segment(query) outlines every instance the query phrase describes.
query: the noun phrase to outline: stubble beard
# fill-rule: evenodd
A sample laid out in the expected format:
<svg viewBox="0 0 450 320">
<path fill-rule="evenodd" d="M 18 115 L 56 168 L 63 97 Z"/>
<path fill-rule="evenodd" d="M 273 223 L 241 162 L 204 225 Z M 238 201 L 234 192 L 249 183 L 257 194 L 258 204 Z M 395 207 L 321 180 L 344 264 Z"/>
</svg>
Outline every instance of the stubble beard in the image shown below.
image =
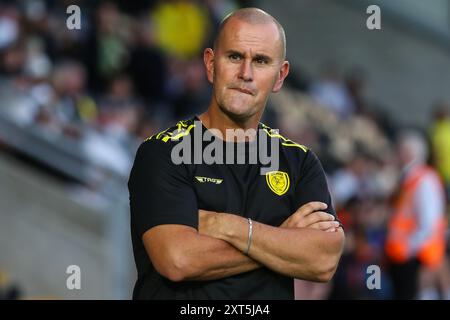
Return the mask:
<svg viewBox="0 0 450 320">
<path fill-rule="evenodd" d="M 230 119 L 234 122 L 240 124 L 244 124 L 256 114 L 258 113 L 258 110 L 256 110 L 255 106 L 253 106 L 242 113 L 237 113 L 233 111 L 232 112 L 233 108 L 228 107 L 229 103 L 223 99 L 220 101 L 216 98 L 216 102 L 221 112 L 223 113 Z"/>
</svg>

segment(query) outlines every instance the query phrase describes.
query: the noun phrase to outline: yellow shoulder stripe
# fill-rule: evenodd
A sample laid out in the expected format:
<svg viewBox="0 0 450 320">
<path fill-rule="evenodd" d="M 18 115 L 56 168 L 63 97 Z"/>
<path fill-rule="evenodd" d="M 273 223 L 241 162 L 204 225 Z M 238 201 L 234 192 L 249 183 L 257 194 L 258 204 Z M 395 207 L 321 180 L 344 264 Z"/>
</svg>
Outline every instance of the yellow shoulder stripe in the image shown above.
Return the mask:
<svg viewBox="0 0 450 320">
<path fill-rule="evenodd" d="M 297 147 L 301 149 L 306 153 L 308 149 L 303 145 L 302 145 L 295 143 L 282 143 L 283 146 Z"/>
<path fill-rule="evenodd" d="M 195 124 L 193 124 L 191 125 L 185 129 L 182 129 L 182 132 L 180 132 L 170 138 L 173 142 L 173 140 L 177 140 L 181 137 L 188 135 L 190 133 L 191 129 L 195 127 Z M 181 130 L 176 130 L 179 131 Z"/>
<path fill-rule="evenodd" d="M 170 127 L 158 133 L 151 136 L 144 140 L 145 141 L 151 140 L 154 136 L 156 138 L 154 139 L 159 139 L 161 135 L 163 135 L 166 131 L 170 129 Z"/>
<path fill-rule="evenodd" d="M 182 137 L 188 135 L 191 130 L 191 129 L 196 126 L 193 124 L 188 126 L 187 122 L 182 120 L 177 123 L 176 126 L 177 127 L 174 131 L 168 132 L 167 131 L 174 127 L 170 127 L 158 133 L 153 135 L 146 139 L 145 140 L 145 141 L 153 139 L 153 138 L 157 140 L 161 139 L 164 142 L 168 142 L 166 141 L 173 140 L 171 141 L 177 140 Z"/>
<path fill-rule="evenodd" d="M 273 130 L 263 124 L 263 129 L 269 136 L 270 137 L 275 138 L 279 138 L 285 142 L 280 143 L 284 146 L 293 147 L 297 147 L 301 149 L 306 153 L 308 149 L 303 145 L 301 145 L 290 140 L 284 137 L 278 133 L 272 133 L 267 129 Z"/>
</svg>

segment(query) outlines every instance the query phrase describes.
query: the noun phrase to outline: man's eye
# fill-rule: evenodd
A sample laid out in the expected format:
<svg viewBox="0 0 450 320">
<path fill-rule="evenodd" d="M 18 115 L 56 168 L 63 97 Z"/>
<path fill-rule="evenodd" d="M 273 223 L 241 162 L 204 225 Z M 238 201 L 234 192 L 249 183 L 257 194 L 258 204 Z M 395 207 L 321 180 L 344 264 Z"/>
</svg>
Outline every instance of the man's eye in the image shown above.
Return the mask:
<svg viewBox="0 0 450 320">
<path fill-rule="evenodd" d="M 236 54 L 230 54 L 229 57 L 230 60 L 233 61 L 239 61 L 241 59 L 240 55 Z"/>
<path fill-rule="evenodd" d="M 257 64 L 267 64 L 267 60 L 264 58 L 256 58 L 255 60 Z"/>
</svg>

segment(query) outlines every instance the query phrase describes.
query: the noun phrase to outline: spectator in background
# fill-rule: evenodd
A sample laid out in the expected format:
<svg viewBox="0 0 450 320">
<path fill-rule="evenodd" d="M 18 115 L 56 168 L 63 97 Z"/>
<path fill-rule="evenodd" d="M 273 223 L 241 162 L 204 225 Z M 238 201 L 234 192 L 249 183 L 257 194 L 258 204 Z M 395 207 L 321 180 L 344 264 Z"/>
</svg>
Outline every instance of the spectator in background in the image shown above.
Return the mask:
<svg viewBox="0 0 450 320">
<path fill-rule="evenodd" d="M 163 53 L 155 44 L 154 28 L 147 16 L 139 20 L 134 27 L 134 40 L 130 49 L 130 57 L 127 69 L 132 79 L 137 92 L 144 100 L 146 105 L 157 105 L 167 98 L 167 74 L 168 70 L 166 58 Z"/>
<path fill-rule="evenodd" d="M 97 122 L 106 135 L 115 139 L 125 145 L 129 144 L 133 136 L 137 134 L 139 120 L 142 110 L 140 102 L 135 98 L 133 85 L 131 79 L 124 73 L 113 78 L 106 94 L 99 102 L 99 116 Z"/>
<path fill-rule="evenodd" d="M 386 299 L 391 298 L 392 294 L 391 284 L 385 272 L 384 245 L 386 231 L 385 226 L 386 219 L 388 212 L 385 199 L 365 196 L 367 197 L 354 197 L 348 200 L 337 213 L 344 226 L 347 235 L 344 252 L 334 278 L 332 289 L 329 299 Z M 380 266 L 381 276 L 381 288 L 378 290 L 369 290 L 366 282 L 368 275 L 366 271 L 370 265 L 375 265 Z"/>
<path fill-rule="evenodd" d="M 86 60 L 92 58 L 92 48 L 88 46 L 87 41 L 93 30 L 92 27 L 90 13 L 94 8 L 93 1 L 83 0 L 78 0 L 76 4 L 81 8 L 82 15 L 81 20 L 81 29 L 68 29 L 66 24 L 68 15 L 66 11 L 69 6 L 75 4 L 69 0 L 57 1 L 45 1 L 37 0 L 35 1 L 27 1 L 25 10 L 27 13 L 27 20 L 28 32 L 41 38 L 45 43 L 47 53 L 53 61 L 59 60 L 63 57 L 67 59 L 88 61 Z"/>
<path fill-rule="evenodd" d="M 14 43 L 7 47 L 3 49 L 0 53 L 0 74 L 9 78 L 14 81 L 20 78 L 23 74 L 25 66 L 26 60 L 26 54 L 23 42 L 18 42 Z"/>
<path fill-rule="evenodd" d="M 203 108 L 203 106 L 208 104 L 210 97 L 211 90 L 206 84 L 203 62 L 199 59 L 187 62 L 183 64 L 183 68 L 184 72 L 181 74 L 183 83 L 182 92 L 174 99 L 173 104 L 174 114 L 176 118 L 186 118 L 200 112 Z"/>
<path fill-rule="evenodd" d="M 21 14 L 15 5 L 6 5 L 0 3 L 0 51 L 13 45 L 19 38 L 21 30 L 19 20 L 20 22 Z"/>
<path fill-rule="evenodd" d="M 390 269 L 394 290 L 394 299 L 414 299 L 418 297 L 419 276 L 420 272 L 435 273 L 442 267 L 445 254 L 445 238 L 446 220 L 444 219 L 445 199 L 443 186 L 437 173 L 434 169 L 426 164 L 428 153 L 426 141 L 420 134 L 414 131 L 409 131 L 401 134 L 398 143 L 398 158 L 402 173 L 399 189 L 394 201 L 392 214 L 388 224 L 388 231 L 385 248 L 387 256 L 390 262 Z M 423 291 L 434 284 L 428 283 L 422 286 Z"/>
<path fill-rule="evenodd" d="M 393 189 L 391 178 L 396 176 L 397 172 L 391 168 L 389 160 L 389 152 L 383 154 L 384 163 L 371 154 L 361 149 L 356 152 L 343 168 L 336 171 L 330 178 L 332 195 L 339 219 L 343 224 L 348 236 L 343 256 L 335 277 L 330 295 L 330 299 L 386 299 L 392 296 L 391 284 L 385 271 L 384 244 L 386 233 L 385 226 L 389 207 L 386 199 Z M 382 287 L 378 290 L 368 290 L 366 283 L 367 275 L 366 271 L 369 265 L 380 265 Z"/>
<path fill-rule="evenodd" d="M 361 114 L 365 114 L 367 111 L 367 103 L 364 97 L 364 91 L 366 83 L 366 76 L 365 72 L 361 69 L 357 68 L 353 68 L 353 69 L 349 71 L 347 75 L 345 80 L 347 89 L 350 96 L 351 97 L 355 112 Z"/>
<path fill-rule="evenodd" d="M 316 102 L 331 110 L 337 114 L 342 118 L 347 118 L 355 112 L 355 106 L 348 90 L 341 78 L 337 66 L 333 63 L 328 63 L 323 68 L 321 78 L 312 85 L 310 92 Z"/>
<path fill-rule="evenodd" d="M 332 192 L 334 202 L 337 208 L 339 208 L 348 201 L 353 198 L 361 198 L 369 193 L 374 188 L 371 188 L 370 184 L 373 180 L 369 174 L 370 168 L 370 163 L 368 158 L 362 154 L 357 153 L 353 157 L 343 168 L 337 170 L 330 179 L 331 181 L 330 185 Z"/>
<path fill-rule="evenodd" d="M 78 129 L 75 128 L 74 124 L 79 123 L 87 123 L 94 124 L 98 114 L 97 106 L 95 102 L 86 92 L 86 72 L 83 66 L 79 63 L 75 61 L 64 61 L 57 64 L 54 69 L 51 79 L 53 89 L 51 98 L 46 105 L 42 105 L 36 117 L 37 122 L 67 135 L 75 137 L 79 137 L 80 133 Z"/>
<path fill-rule="evenodd" d="M 131 21 L 119 11 L 117 5 L 111 2 L 102 2 L 97 9 L 95 24 L 88 43 L 90 53 L 87 62 L 90 78 L 90 87 L 95 91 L 106 90 L 110 77 L 122 72 L 127 65 L 129 56 L 128 47 L 131 40 Z"/>
</svg>

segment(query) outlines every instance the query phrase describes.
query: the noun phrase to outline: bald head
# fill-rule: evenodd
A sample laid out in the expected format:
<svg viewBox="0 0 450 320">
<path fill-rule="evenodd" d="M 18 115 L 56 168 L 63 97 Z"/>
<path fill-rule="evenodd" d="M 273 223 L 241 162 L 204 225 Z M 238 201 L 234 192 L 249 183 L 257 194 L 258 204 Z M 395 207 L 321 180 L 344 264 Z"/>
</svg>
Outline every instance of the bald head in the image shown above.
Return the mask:
<svg viewBox="0 0 450 320">
<path fill-rule="evenodd" d="M 281 55 L 284 61 L 286 54 L 286 39 L 284 30 L 280 23 L 272 16 L 264 11 L 260 9 L 256 8 L 242 8 L 231 13 L 226 16 L 222 21 L 219 27 L 218 32 L 214 41 L 214 49 L 216 49 L 219 43 L 225 27 L 230 21 L 236 19 L 241 21 L 247 23 L 254 25 L 273 24 L 277 27 L 279 34 L 279 39 L 281 46 Z"/>
</svg>

